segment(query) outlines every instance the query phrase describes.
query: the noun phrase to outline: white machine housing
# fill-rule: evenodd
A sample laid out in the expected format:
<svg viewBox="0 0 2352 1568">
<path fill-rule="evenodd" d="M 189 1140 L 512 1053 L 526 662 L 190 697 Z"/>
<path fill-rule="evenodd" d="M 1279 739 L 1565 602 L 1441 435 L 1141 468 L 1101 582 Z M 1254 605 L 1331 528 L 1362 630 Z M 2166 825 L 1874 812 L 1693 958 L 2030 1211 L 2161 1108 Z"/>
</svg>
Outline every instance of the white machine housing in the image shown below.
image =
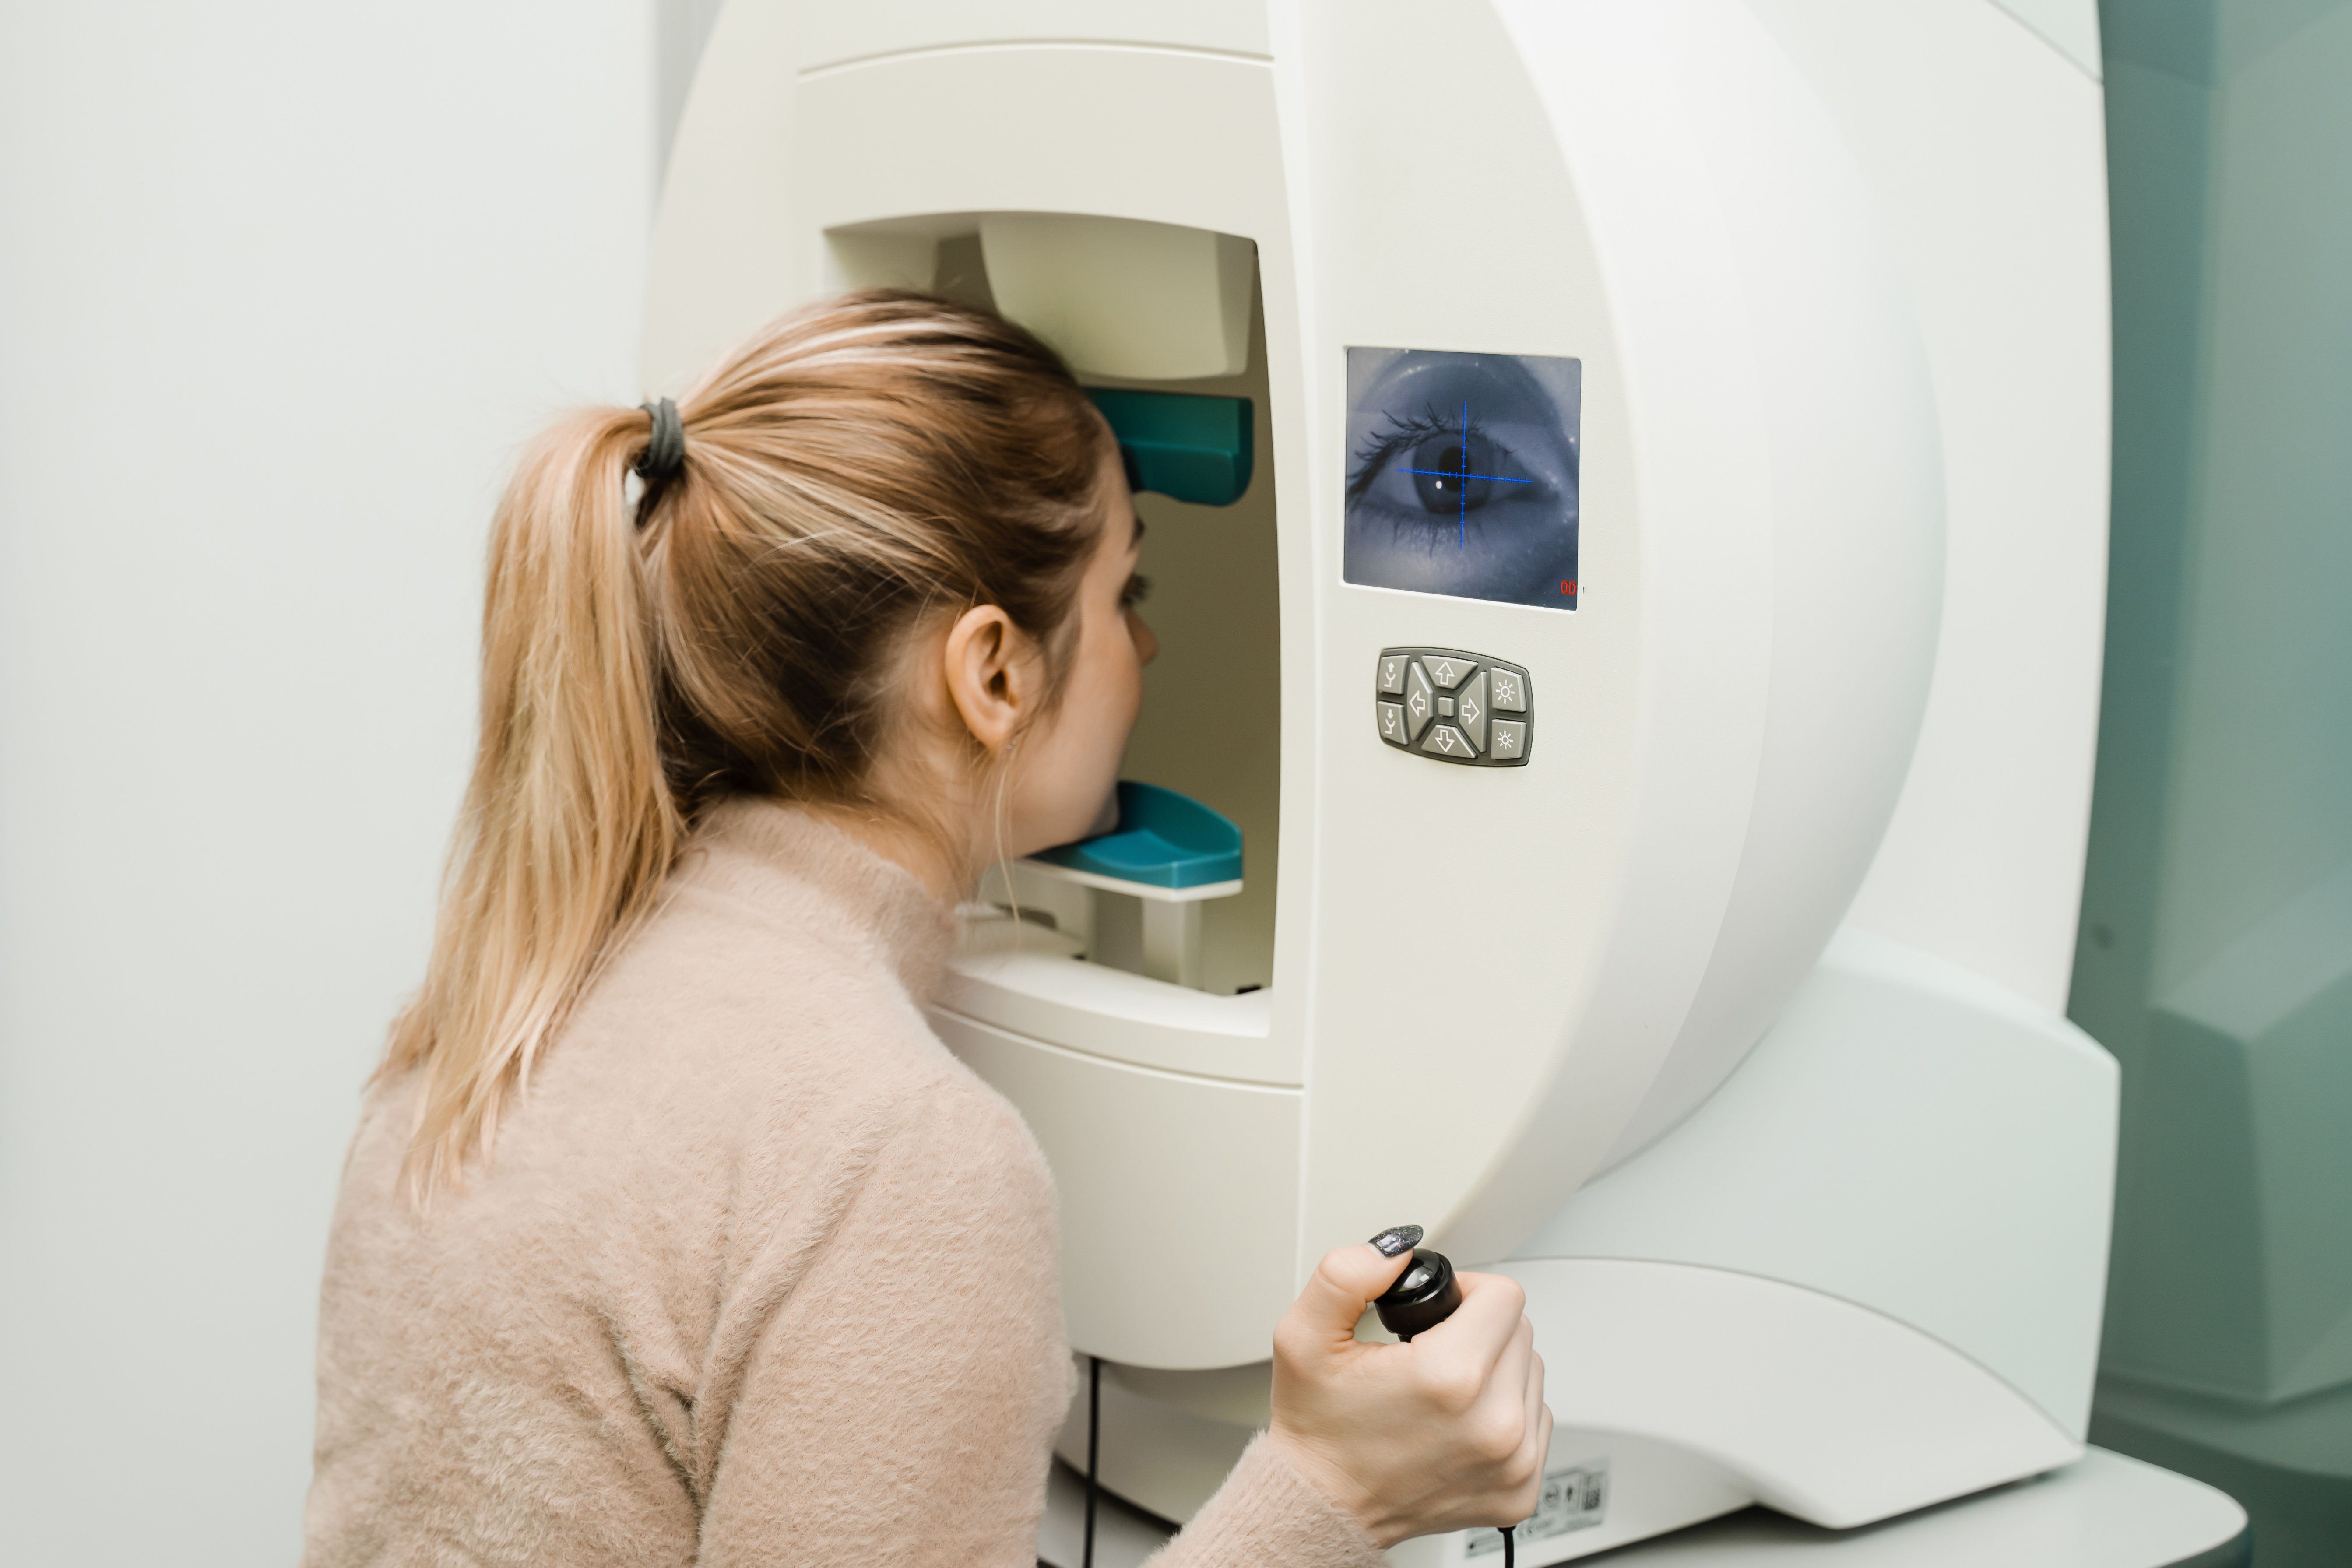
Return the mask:
<svg viewBox="0 0 2352 1568">
<path fill-rule="evenodd" d="M 739 337 L 793 305 L 859 285 L 940 287 L 975 258 L 997 304 L 1054 342 L 1089 381 L 1254 393 L 1260 475 L 1232 521 L 1146 500 L 1166 613 L 1211 634 L 1192 667 L 1172 636 L 1132 755 L 1191 758 L 1250 833 L 1251 910 L 1211 929 L 1199 985 L 1133 973 L 1028 921 L 980 933 L 935 1015 L 944 1040 L 1024 1110 L 1061 1185 L 1065 1305 L 1074 1348 L 1110 1362 L 1106 1481 L 1170 1518 L 1188 1517 L 1261 1414 L 1267 1332 L 1321 1251 L 1412 1218 L 1461 1261 L 1516 1259 L 1550 1366 L 1560 1475 L 1609 1474 L 1606 1503 L 1528 1536 L 1528 1562 L 1558 1561 L 1760 1500 L 1822 1524 L 1855 1524 L 2066 1462 L 2080 1452 L 2095 1359 L 2113 1144 L 2113 1066 L 2062 1020 L 2088 808 L 2104 587 L 2106 386 L 2104 170 L 2091 1 L 1620 0 L 1008 0 L 989 5 L 728 0 L 681 121 L 656 233 L 646 351 L 649 389 L 678 391 Z M 1570 357 L 1582 363 L 1581 595 L 1573 612 L 1354 585 L 1340 574 L 1346 349 L 1360 344 Z M 1391 645 L 1474 648 L 1528 668 L 1542 716 L 1527 767 L 1452 768 L 1382 745 L 1371 721 L 1372 667 Z M 1480 1549 L 1454 1536 L 1410 1549 L 1440 1561 Z"/>
</svg>

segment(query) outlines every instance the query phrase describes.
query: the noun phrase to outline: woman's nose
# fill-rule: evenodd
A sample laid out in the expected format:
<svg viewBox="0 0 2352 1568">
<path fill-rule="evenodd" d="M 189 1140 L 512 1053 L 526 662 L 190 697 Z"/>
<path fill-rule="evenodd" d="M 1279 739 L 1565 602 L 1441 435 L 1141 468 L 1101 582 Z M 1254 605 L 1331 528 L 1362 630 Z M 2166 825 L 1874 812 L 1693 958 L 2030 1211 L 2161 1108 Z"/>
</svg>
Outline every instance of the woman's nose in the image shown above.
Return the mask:
<svg viewBox="0 0 2352 1568">
<path fill-rule="evenodd" d="M 1154 632 L 1137 612 L 1130 609 L 1128 613 L 1129 628 L 1139 664 L 1147 666 L 1155 659 L 1160 649 L 1159 639 Z"/>
</svg>

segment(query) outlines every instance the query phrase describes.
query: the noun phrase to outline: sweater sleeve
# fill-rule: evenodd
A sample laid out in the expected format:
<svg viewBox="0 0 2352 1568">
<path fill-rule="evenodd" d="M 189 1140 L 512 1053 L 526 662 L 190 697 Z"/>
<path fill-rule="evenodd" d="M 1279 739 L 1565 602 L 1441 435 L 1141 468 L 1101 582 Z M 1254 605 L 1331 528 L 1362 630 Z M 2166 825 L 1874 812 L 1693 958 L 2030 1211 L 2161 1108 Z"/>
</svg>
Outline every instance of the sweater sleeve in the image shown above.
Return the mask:
<svg viewBox="0 0 2352 1568">
<path fill-rule="evenodd" d="M 1150 1559 L 1149 1568 L 1374 1568 L 1384 1563 L 1384 1554 L 1357 1523 L 1296 1469 L 1262 1436 L 1252 1443 L 1222 1487 L 1182 1531 Z"/>
<path fill-rule="evenodd" d="M 697 1415 L 725 1422 L 712 1455 L 697 1562 L 703 1568 L 750 1568 L 790 1562 L 1031 1568 L 1053 1435 L 1065 1415 L 1071 1374 L 1059 1311 L 1054 1194 L 1041 1155 L 1013 1109 L 974 1082 L 950 1081 L 930 1090 L 874 1155 L 824 1238 L 780 1238 L 761 1289 L 776 1303 L 747 1333 L 740 1382 L 727 1409 Z"/>
</svg>

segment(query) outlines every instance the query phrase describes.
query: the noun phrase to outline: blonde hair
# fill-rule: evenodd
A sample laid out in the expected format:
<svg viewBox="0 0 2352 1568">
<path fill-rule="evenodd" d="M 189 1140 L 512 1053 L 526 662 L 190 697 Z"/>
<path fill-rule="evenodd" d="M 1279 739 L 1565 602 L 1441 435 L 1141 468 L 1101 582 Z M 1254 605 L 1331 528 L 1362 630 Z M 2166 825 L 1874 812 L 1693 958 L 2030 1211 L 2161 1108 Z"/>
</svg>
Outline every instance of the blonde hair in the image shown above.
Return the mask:
<svg viewBox="0 0 2352 1568">
<path fill-rule="evenodd" d="M 459 1184 L 469 1159 L 489 1156 L 499 1119 L 604 962 L 646 914 L 699 814 L 718 799 L 742 793 L 880 807 L 865 786 L 892 717 L 892 654 L 927 609 L 992 603 L 1053 651 L 1095 534 L 1102 426 L 1066 366 L 1032 335 L 989 314 L 919 295 L 872 290 L 790 315 L 740 347 L 678 403 L 686 456 L 631 504 L 626 490 L 653 434 L 647 412 L 599 407 L 568 416 L 529 447 L 495 515 L 484 619 L 480 728 L 476 763 L 454 837 L 425 983 L 395 1022 L 377 1079 L 421 1075 L 405 1181 L 417 1204 Z"/>
</svg>

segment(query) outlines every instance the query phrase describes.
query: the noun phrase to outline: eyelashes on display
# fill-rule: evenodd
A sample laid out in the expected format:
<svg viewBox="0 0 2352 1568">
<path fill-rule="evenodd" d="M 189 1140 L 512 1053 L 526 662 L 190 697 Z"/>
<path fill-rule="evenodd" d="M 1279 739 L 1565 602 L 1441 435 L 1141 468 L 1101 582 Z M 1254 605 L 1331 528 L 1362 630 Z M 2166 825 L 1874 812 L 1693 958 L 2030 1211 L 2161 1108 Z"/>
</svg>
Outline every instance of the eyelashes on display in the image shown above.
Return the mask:
<svg viewBox="0 0 2352 1568">
<path fill-rule="evenodd" d="M 1355 452 L 1345 493 L 1348 503 L 1358 502 L 1397 456 L 1434 437 L 1461 436 L 1466 447 L 1470 442 L 1484 442 L 1505 463 L 1516 459 L 1509 447 L 1494 439 L 1475 414 L 1466 421 L 1441 418 L 1433 407 L 1428 407 L 1419 416 L 1401 416 L 1391 412 L 1382 414 L 1383 427 L 1371 434 Z"/>
</svg>

